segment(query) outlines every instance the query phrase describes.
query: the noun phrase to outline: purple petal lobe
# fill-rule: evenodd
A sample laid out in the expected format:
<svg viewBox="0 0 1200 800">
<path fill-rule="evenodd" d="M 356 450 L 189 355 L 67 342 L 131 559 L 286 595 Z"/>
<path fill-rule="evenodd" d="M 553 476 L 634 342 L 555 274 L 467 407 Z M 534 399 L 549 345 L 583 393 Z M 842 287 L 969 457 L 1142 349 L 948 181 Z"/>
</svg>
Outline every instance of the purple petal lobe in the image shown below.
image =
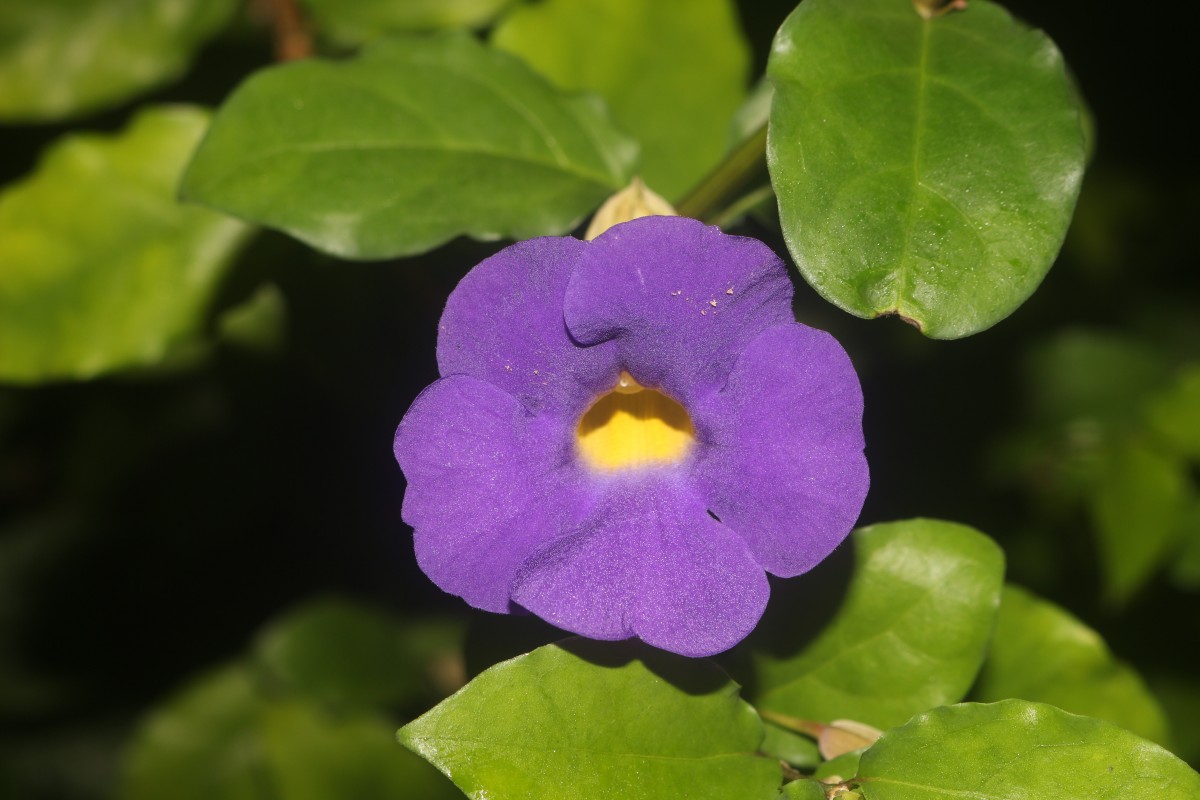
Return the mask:
<svg viewBox="0 0 1200 800">
<path fill-rule="evenodd" d="M 408 481 L 401 516 L 413 527 L 417 559 L 423 571 L 443 590 L 462 597 L 473 606 L 496 612 L 508 612 L 510 585 L 520 563 L 557 536 L 571 510 L 565 500 L 573 496 L 573 473 L 562 457 L 563 437 L 554 430 L 563 424 L 552 417 L 532 418 L 515 398 L 487 383 L 468 376 L 454 376 L 436 381 L 418 397 L 399 425 L 394 442 L 394 453 Z"/>
<path fill-rule="evenodd" d="M 790 577 L 809 570 L 833 551 L 850 531 L 862 507 L 869 483 L 862 428 L 863 399 L 857 376 L 845 351 L 830 334 L 795 323 L 768 329 L 744 350 L 722 392 L 709 397 L 692 412 L 700 435 L 706 442 L 694 476 L 699 490 L 716 516 L 745 539 L 759 564 L 773 574 Z"/>
<path fill-rule="evenodd" d="M 742 349 L 767 328 L 794 320 L 791 309 L 792 287 L 783 264 L 767 246 L 753 239 L 726 235 L 697 221 L 679 217 L 646 217 L 615 226 L 589 244 L 568 284 L 564 307 L 566 323 L 571 335 L 586 345 L 616 339 L 620 363 L 643 385 L 661 389 L 686 405 L 696 397 L 720 388 Z"/>
<path fill-rule="evenodd" d="M 563 317 L 563 302 L 569 277 L 588 245 L 571 237 L 547 238 L 523 241 L 501 250 L 471 270 L 451 293 L 439 325 L 438 362 L 441 375 L 465 374 L 485 380 L 517 397 L 534 414 L 542 408 L 576 408 L 615 383 L 618 373 L 613 344 L 584 349 L 570 339 Z"/>
<path fill-rule="evenodd" d="M 553 624 L 597 639 L 620 639 L 636 636 L 655 646 L 687 656 L 708 656 L 732 647 L 752 630 L 765 608 L 769 589 L 764 571 L 755 563 L 742 539 L 709 516 L 696 494 L 664 473 L 649 471 L 605 484 L 602 498 L 575 530 L 531 558 L 520 570 L 513 588 L 513 600 Z"/>
</svg>

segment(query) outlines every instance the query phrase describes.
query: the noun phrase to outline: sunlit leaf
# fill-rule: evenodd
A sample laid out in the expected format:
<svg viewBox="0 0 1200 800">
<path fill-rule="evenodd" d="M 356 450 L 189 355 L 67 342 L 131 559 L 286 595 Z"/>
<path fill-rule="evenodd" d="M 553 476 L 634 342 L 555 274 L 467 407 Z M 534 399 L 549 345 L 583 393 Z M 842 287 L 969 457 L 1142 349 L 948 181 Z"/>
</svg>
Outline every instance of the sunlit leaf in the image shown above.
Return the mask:
<svg viewBox="0 0 1200 800">
<path fill-rule="evenodd" d="M 1071 714 L 1047 705 L 1011 700 L 993 704 L 967 704 L 935 709 L 888 733 L 862 755 L 858 778 L 860 791 L 866 800 L 944 800 L 949 797 L 995 800 L 1024 800 L 1028 798 L 1087 798 L 1091 800 L 1188 800 L 1200 796 L 1200 775 L 1166 750 L 1112 724 Z"/>
<path fill-rule="evenodd" d="M 1167 744 L 1166 719 L 1158 703 L 1134 670 L 1115 658 L 1099 635 L 1066 611 L 1015 586 L 1005 586 L 994 636 L 972 698 L 987 702 L 1013 698 L 1050 704 L 1074 713 L 1106 720 L 1156 742 Z"/>
<path fill-rule="evenodd" d="M 650 188 L 674 202 L 717 164 L 726 149 L 729 121 L 745 95 L 750 52 L 739 28 L 735 6 L 730 0 L 546 0 L 541 3 L 517 6 L 504 18 L 492 37 L 498 47 L 516 53 L 562 88 L 597 91 L 608 102 L 618 123 L 642 142 L 641 174 Z"/>
<path fill-rule="evenodd" d="M 282 230 L 322 250 L 348 258 L 381 258 L 424 252 L 461 233 L 485 239 L 564 233 L 628 179 L 636 148 L 611 126 L 598 99 L 561 94 L 512 56 L 487 49 L 468 36 L 449 34 L 435 37 L 381 40 L 346 62 L 307 60 L 270 68 L 251 77 L 225 102 L 183 179 L 186 198 Z"/>
<path fill-rule="evenodd" d="M 487 669 L 458 693 L 400 731 L 400 741 L 432 762 L 470 796 L 498 800 L 612 800 L 657 800 L 667 798 L 769 800 L 779 791 L 779 762 L 755 754 L 763 737 L 762 724 L 752 708 L 738 698 L 736 685 L 710 662 L 673 656 L 646 648 L 572 640 L 562 645 L 551 645 Z"/>
<path fill-rule="evenodd" d="M 18 0 L 0 4 L 0 120 L 53 120 L 117 104 L 141 92 L 174 79 L 183 73 L 197 49 L 227 23 L 236 5 L 234 0 L 123 0 L 54 0 L 50 3 Z"/>
<path fill-rule="evenodd" d="M 32 175 L 0 192 L 0 380 L 24 383 L 60 379 L 87 378 L 117 369 L 156 365 L 198 341 L 211 295 L 249 230 L 243 225 L 208 211 L 179 204 L 175 196 L 179 175 L 208 122 L 207 112 L 191 107 L 158 107 L 145 110 L 118 136 L 73 135 L 54 143 Z"/>
<path fill-rule="evenodd" d="M 359 44 L 389 33 L 444 30 L 480 26 L 489 22 L 515 0 L 300 0 L 311 16 L 314 27 L 321 35 L 343 44 Z"/>
<path fill-rule="evenodd" d="M 791 656 L 758 653 L 758 707 L 799 719 L 823 722 L 848 718 L 883 729 L 900 724 L 917 712 L 963 698 L 982 662 L 998 606 L 1003 575 L 1003 555 L 989 538 L 966 526 L 932 520 L 911 520 L 861 528 L 851 536 L 856 565 L 844 600 L 816 637 Z"/>
<path fill-rule="evenodd" d="M 776 88 L 771 115 L 768 157 L 788 246 L 804 278 L 828 300 L 858 316 L 901 315 L 935 338 L 958 338 L 988 328 L 1017 308 L 1038 286 L 1059 250 L 1077 197 L 1084 164 L 1084 144 L 1079 112 L 1058 50 L 1046 36 L 1014 21 L 1002 8 L 984 0 L 972 0 L 963 11 L 925 20 L 908 0 L 804 0 L 783 25 L 775 39 L 767 71 Z"/>
</svg>

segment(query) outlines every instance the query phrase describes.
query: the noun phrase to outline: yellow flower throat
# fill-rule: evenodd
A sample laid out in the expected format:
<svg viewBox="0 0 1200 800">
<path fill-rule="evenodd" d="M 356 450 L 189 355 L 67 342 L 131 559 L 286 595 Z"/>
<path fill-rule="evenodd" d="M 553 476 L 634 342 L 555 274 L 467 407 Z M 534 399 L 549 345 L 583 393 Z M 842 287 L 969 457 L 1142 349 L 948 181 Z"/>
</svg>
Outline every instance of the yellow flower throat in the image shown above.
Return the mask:
<svg viewBox="0 0 1200 800">
<path fill-rule="evenodd" d="M 687 411 L 676 401 L 656 390 L 643 387 L 628 372 L 622 372 L 616 386 L 597 400 L 581 417 L 577 431 L 578 447 L 585 462 L 599 471 L 626 470 L 680 461 L 688 452 L 695 439 L 695 430 Z"/>
</svg>

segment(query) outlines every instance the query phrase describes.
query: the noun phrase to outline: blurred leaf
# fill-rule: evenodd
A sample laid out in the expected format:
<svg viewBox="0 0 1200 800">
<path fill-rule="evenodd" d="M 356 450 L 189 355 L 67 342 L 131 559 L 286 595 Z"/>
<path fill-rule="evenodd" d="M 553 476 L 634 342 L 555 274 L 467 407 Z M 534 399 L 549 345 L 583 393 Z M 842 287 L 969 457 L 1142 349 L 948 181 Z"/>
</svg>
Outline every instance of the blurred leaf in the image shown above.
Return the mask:
<svg viewBox="0 0 1200 800">
<path fill-rule="evenodd" d="M 0 120 L 50 121 L 115 105 L 182 75 L 196 51 L 227 24 L 235 7 L 234 0 L 57 0 L 50 2 L 15 2 L 0 3 Z"/>
<path fill-rule="evenodd" d="M 287 232 L 317 248 L 345 258 L 382 258 L 425 252 L 462 233 L 488 240 L 564 233 L 628 179 L 636 148 L 611 126 L 596 98 L 563 96 L 512 56 L 487 49 L 468 36 L 450 34 L 431 38 L 381 40 L 350 61 L 305 60 L 271 68 L 250 77 L 223 106 L 185 175 L 183 189 L 187 198 Z"/>
<path fill-rule="evenodd" d="M 1200 591 L 1200 497 L 1193 491 L 1190 506 L 1184 511 L 1181 521 L 1181 549 L 1170 565 L 1172 582 L 1178 587 L 1188 591 Z"/>
<path fill-rule="evenodd" d="M 1150 401 L 1147 412 L 1150 428 L 1169 446 L 1181 455 L 1190 459 L 1200 461 L 1200 364 L 1188 364 L 1176 377 L 1173 383 L 1164 391 Z"/>
<path fill-rule="evenodd" d="M 809 769 L 816 767 L 821 761 L 816 742 L 811 738 L 787 730 L 768 721 L 764 723 L 765 736 L 759 752 L 786 762 L 795 767 Z"/>
<path fill-rule="evenodd" d="M 776 797 L 781 777 L 778 763 L 754 754 L 763 738 L 762 724 L 752 708 L 738 698 L 736 684 L 710 662 L 677 657 L 639 646 L 571 639 L 563 645 L 549 645 L 486 670 L 458 693 L 400 731 L 400 741 L 435 764 L 471 797 L 492 799 L 655 800 L 666 797 L 767 799 Z"/>
<path fill-rule="evenodd" d="M 255 293 L 240 304 L 224 312 L 217 321 L 217 329 L 221 339 L 249 351 L 266 354 L 280 351 L 286 338 L 287 312 L 285 298 L 276 285 L 268 284 L 259 288 Z"/>
<path fill-rule="evenodd" d="M 1070 221 L 1085 163 L 1080 115 L 1057 48 L 1043 33 L 1028 29 L 988 0 L 972 0 L 966 10 L 927 20 L 916 13 L 910 0 L 805 0 L 782 26 L 774 41 L 768 72 L 776 90 L 771 115 L 768 157 L 788 246 L 806 280 L 829 301 L 860 317 L 899 313 L 935 339 L 957 338 L 984 330 L 1010 314 L 1036 289 L 1056 256 Z"/>
<path fill-rule="evenodd" d="M 1084 424 L 1106 428 L 1126 428 L 1137 421 L 1147 393 L 1163 383 L 1168 376 L 1169 363 L 1161 352 L 1135 339 L 1115 334 L 1084 330 L 1067 330 L 1034 351 L 1029 359 L 1025 381 L 1031 394 L 1031 412 L 1039 420 L 1049 424 Z"/>
<path fill-rule="evenodd" d="M 118 796 L 122 800 L 322 800 L 329 798 L 374 797 L 420 800 L 462 797 L 456 790 L 419 759 L 396 746 L 388 723 L 374 716 L 329 717 L 301 701 L 266 698 L 254 682 L 251 671 L 232 665 L 203 678 L 153 713 L 136 736 L 128 756 L 125 779 Z"/>
<path fill-rule="evenodd" d="M 1098 634 L 1064 610 L 1020 588 L 1005 586 L 993 640 L 972 697 L 985 703 L 1012 698 L 1050 704 L 1071 712 L 1105 720 L 1159 743 L 1168 744 L 1165 714 L 1136 671 L 1116 659 Z"/>
<path fill-rule="evenodd" d="M 959 700 L 969 688 L 984 657 L 999 602 L 1004 566 L 1002 552 L 989 538 L 969 527 L 941 521 L 917 519 L 865 527 L 852 533 L 856 567 L 847 595 L 835 616 L 810 643 L 789 658 L 756 653 L 759 682 L 758 707 L 800 719 L 822 722 L 845 718 L 885 729 L 903 722 L 919 711 Z"/>
<path fill-rule="evenodd" d="M 674 202 L 719 162 L 726 149 L 729 122 L 745 95 L 750 50 L 741 33 L 734 4 L 727 0 L 547 0 L 535 5 L 518 5 L 503 19 L 492 36 L 496 47 L 515 53 L 562 88 L 597 91 L 608 102 L 618 123 L 642 143 L 641 174 L 650 188 Z"/>
<path fill-rule="evenodd" d="M 271 677 L 289 690 L 336 707 L 393 707 L 431 694 L 428 668 L 438 654 L 457 650 L 463 631 L 451 623 L 425 623 L 419 630 L 368 608 L 344 600 L 329 598 L 309 603 L 266 629 L 258 638 L 257 661 Z"/>
<path fill-rule="evenodd" d="M 491 21 L 506 7 L 512 4 L 513 0 L 301 0 L 319 33 L 342 44 L 356 45 L 392 33 L 446 30 L 481 26 Z"/>
<path fill-rule="evenodd" d="M 1186 473 L 1181 462 L 1137 439 L 1129 439 L 1116 443 L 1107 451 L 1089 502 L 1108 598 L 1113 602 L 1124 603 L 1154 575 L 1179 542 L 1188 492 Z"/>
<path fill-rule="evenodd" d="M 859 774 L 860 790 L 866 800 L 930 800 L 949 797 L 1014 800 L 1018 798 L 1088 798 L 1092 800 L 1192 800 L 1200 795 L 1200 776 L 1168 751 L 1112 724 L 1071 714 L 1047 705 L 1010 700 L 993 704 L 965 704 L 935 709 L 888 733 L 862 755 Z"/>
<path fill-rule="evenodd" d="M 1164 673 L 1153 676 L 1151 683 L 1155 695 L 1161 698 L 1163 707 L 1167 714 L 1172 735 L 1173 750 L 1180 756 L 1194 765 L 1200 762 L 1200 678 L 1194 670 L 1183 674 Z"/>
<path fill-rule="evenodd" d="M 24 383 L 90 377 L 117 369 L 155 365 L 198 339 L 211 294 L 249 230 L 245 226 L 207 211 L 179 205 L 175 199 L 176 184 L 184 164 L 208 123 L 207 112 L 193 107 L 156 107 L 141 111 L 127 129 L 117 136 L 71 135 L 51 146 L 34 174 L 0 192 L 0 381 Z"/>
</svg>

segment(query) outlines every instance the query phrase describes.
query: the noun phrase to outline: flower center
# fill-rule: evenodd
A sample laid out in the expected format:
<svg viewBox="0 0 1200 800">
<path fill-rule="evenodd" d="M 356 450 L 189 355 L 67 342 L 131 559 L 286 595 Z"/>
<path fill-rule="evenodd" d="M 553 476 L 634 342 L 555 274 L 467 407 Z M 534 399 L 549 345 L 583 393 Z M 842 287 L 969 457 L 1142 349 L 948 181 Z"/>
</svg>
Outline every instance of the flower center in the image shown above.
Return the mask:
<svg viewBox="0 0 1200 800">
<path fill-rule="evenodd" d="M 581 417 L 577 431 L 579 449 L 586 463 L 600 471 L 616 471 L 678 461 L 686 455 L 695 438 L 695 430 L 688 414 L 682 405 L 658 391 L 645 388 L 626 372 L 622 372 L 617 384 L 611 391 L 601 396 Z"/>
</svg>

